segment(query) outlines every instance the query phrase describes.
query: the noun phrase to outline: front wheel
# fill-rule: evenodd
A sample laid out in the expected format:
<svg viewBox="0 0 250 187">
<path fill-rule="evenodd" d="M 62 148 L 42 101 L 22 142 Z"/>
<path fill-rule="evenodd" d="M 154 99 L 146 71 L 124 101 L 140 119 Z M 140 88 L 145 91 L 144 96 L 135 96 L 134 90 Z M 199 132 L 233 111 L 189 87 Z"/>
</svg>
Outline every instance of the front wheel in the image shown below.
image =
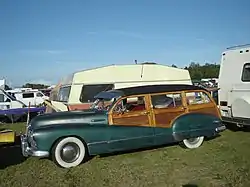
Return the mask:
<svg viewBox="0 0 250 187">
<path fill-rule="evenodd" d="M 55 163 L 61 167 L 66 168 L 74 167 L 77 166 L 82 163 L 85 158 L 87 153 L 86 148 L 83 142 L 79 139 L 75 137 L 67 137 L 58 141 L 55 145 L 52 150 L 52 159 Z"/>
<path fill-rule="evenodd" d="M 187 148 L 192 149 L 197 148 L 201 146 L 204 140 L 204 136 L 200 136 L 200 137 L 185 139 L 182 141 L 182 143 L 186 149 Z"/>
</svg>

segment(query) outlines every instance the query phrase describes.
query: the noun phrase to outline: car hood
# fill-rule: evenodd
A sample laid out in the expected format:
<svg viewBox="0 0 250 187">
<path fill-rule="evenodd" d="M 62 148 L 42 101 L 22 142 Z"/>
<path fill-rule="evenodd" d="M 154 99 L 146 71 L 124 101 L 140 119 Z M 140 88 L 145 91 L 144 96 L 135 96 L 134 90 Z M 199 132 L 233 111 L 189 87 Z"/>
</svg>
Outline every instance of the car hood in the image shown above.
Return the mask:
<svg viewBox="0 0 250 187">
<path fill-rule="evenodd" d="M 108 122 L 107 111 L 103 111 L 94 109 L 86 109 L 88 110 L 74 111 L 58 112 L 43 114 L 35 117 L 30 121 L 29 126 L 33 129 L 43 128 L 48 126 L 69 125 L 81 125 L 98 124 L 102 123 L 103 124 L 107 124 Z"/>
</svg>

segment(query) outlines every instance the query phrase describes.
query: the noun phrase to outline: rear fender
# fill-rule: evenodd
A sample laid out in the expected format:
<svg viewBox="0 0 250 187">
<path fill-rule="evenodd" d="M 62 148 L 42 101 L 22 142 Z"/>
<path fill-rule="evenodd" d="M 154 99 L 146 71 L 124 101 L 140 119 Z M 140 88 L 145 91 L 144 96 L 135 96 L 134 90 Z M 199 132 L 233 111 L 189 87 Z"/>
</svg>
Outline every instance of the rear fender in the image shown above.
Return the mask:
<svg viewBox="0 0 250 187">
<path fill-rule="evenodd" d="M 221 123 L 222 125 L 221 119 L 213 115 L 201 113 L 189 113 L 178 117 L 174 122 L 172 127 L 173 129 L 173 136 L 176 141 L 181 141 L 185 139 L 195 137 L 202 136 L 209 137 L 214 135 L 216 131 L 215 132 L 216 127 L 220 126 Z"/>
</svg>

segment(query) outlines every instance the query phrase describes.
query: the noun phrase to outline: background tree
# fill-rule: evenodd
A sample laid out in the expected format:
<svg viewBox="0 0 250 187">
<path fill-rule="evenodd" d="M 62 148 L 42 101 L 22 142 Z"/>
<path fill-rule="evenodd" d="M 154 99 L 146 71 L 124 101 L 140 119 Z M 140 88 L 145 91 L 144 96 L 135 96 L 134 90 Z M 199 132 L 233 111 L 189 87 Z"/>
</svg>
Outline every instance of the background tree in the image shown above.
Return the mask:
<svg viewBox="0 0 250 187">
<path fill-rule="evenodd" d="M 21 87 L 26 88 L 39 89 L 45 89 L 49 87 L 48 85 L 41 84 L 37 84 L 27 83 Z"/>
<path fill-rule="evenodd" d="M 203 78 L 218 78 L 219 75 L 220 65 L 215 63 L 213 64 L 206 63 L 203 65 L 198 64 L 200 63 L 191 62 L 189 66 L 184 68 L 185 69 L 189 70 L 190 75 L 192 80 L 201 80 Z"/>
<path fill-rule="evenodd" d="M 173 64 L 170 66 L 176 68 L 178 67 L 174 64 Z"/>
</svg>

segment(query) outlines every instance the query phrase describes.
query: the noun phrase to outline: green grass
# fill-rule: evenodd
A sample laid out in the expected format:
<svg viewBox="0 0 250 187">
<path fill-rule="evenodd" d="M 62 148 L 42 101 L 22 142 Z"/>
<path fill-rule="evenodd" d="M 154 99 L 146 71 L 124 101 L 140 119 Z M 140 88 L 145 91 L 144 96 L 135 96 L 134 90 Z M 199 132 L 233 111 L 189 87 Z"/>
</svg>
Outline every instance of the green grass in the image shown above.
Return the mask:
<svg viewBox="0 0 250 187">
<path fill-rule="evenodd" d="M 217 138 L 206 142 L 199 148 L 194 150 L 182 149 L 178 145 L 155 149 L 104 157 L 96 157 L 86 163 L 71 169 L 63 169 L 58 167 L 51 161 L 46 159 L 30 158 L 24 160 L 21 156 L 19 147 L 14 148 L 6 147 L 0 148 L 0 168 L 0 186 L 6 187 L 23 186 L 54 186 L 78 186 L 95 187 L 110 186 L 114 187 L 143 186 L 150 186 L 154 187 L 163 186 L 181 186 L 191 184 L 201 187 L 218 186 L 233 187 L 250 186 L 250 132 L 245 132 L 239 131 L 235 132 L 227 130 Z M 3 125 L 17 131 L 24 130 L 24 124 Z"/>
</svg>

